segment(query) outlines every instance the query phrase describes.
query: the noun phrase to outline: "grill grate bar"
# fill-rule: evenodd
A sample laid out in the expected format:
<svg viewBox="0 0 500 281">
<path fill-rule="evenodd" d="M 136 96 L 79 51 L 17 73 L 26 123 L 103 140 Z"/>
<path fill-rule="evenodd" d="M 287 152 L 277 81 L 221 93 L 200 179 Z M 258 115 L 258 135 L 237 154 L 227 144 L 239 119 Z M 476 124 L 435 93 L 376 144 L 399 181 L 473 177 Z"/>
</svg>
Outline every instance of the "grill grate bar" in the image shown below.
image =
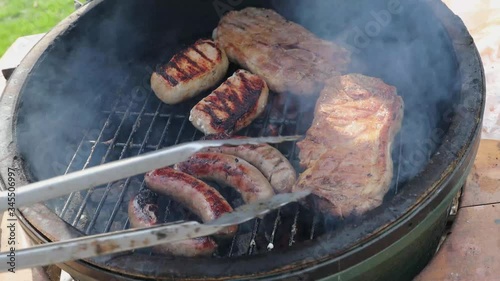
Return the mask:
<svg viewBox="0 0 500 281">
<path fill-rule="evenodd" d="M 247 251 L 248 255 L 252 255 L 254 251 L 256 246 L 256 242 L 255 240 L 260 224 L 261 219 L 259 218 L 255 219 L 254 220 L 254 225 L 252 229 L 251 239 L 247 248 Z"/>
<path fill-rule="evenodd" d="M 172 116 L 169 116 L 165 125 L 163 129 L 158 142 L 153 148 L 154 150 L 158 150 L 163 142 L 167 134 L 169 126 L 171 125 Z M 127 215 L 126 219 L 123 229 L 127 229 L 129 226 L 129 219 Z M 142 191 L 145 187 L 145 180 L 143 179 L 140 186 L 139 191 Z M 159 103 L 162 105 L 163 105 L 163 103 Z M 157 115 L 160 116 L 160 114 Z M 146 148 L 148 147 L 147 145 Z"/>
<path fill-rule="evenodd" d="M 281 113 L 281 119 L 276 119 L 279 124 L 278 135 L 283 135 L 283 131 L 286 124 L 284 121 L 286 120 L 286 114 L 290 106 L 291 100 L 290 95 L 287 95 Z M 250 256 L 254 252 L 256 245 L 255 239 L 262 220 L 258 218 L 255 221 L 252 231 L 251 237 L 247 252 Z M 273 99 L 269 108 L 266 112 L 266 117 L 264 120 L 264 125 L 261 131 L 261 135 L 265 133 L 271 120 L 270 115 L 271 115 L 271 111 L 274 107 L 275 103 L 279 102 L 279 95 L 273 95 Z M 266 247 L 268 251 L 273 249 L 274 244 L 274 240 L 276 231 L 279 224 L 280 217 L 280 213 L 278 209 L 278 213 L 274 221 L 273 226 L 268 244 Z M 297 135 L 298 129 L 298 124 L 295 120 L 295 132 Z M 294 153 L 285 155 L 288 159 L 290 155 L 293 157 Z M 248 134 L 249 128 L 248 126 L 246 133 Z"/>
<path fill-rule="evenodd" d="M 65 174 L 67 174 L 72 166 L 75 159 L 76 159 L 76 155 L 77 155 L 86 139 L 87 135 L 85 134 L 77 147 L 77 148 L 68 165 L 64 173 Z M 62 219 L 65 216 L 71 201 L 72 201 L 76 193 L 77 192 L 72 192 L 68 197 L 59 215 Z"/>
<path fill-rule="evenodd" d="M 83 213 L 93 191 L 94 191 L 95 187 L 88 189 L 84 198 L 72 223 L 71 222 L 72 226 L 76 226 L 76 225 L 80 219 L 80 218 Z M 111 141 L 105 154 L 102 158 L 100 164 L 101 164 L 105 163 L 107 158 L 113 147 L 113 144 L 118 136 L 119 133 L 125 121 L 127 115 L 124 115 L 120 122 L 120 123 Z M 128 112 L 130 110 L 133 104 L 133 101 L 130 101 L 130 102 L 127 109 Z M 101 132 L 103 132 L 106 127 L 107 124 L 104 124 L 102 129 Z M 90 160 L 93 155 L 93 153 L 91 153 L 88 159 Z"/>
<path fill-rule="evenodd" d="M 100 129 L 101 137 L 84 137 L 80 142 L 74 157 L 85 157 L 87 166 L 94 165 L 98 162 L 104 163 L 116 158 L 121 159 L 131 154 L 138 154 L 159 149 L 164 146 L 168 146 L 200 138 L 203 134 L 190 125 L 189 118 L 188 104 L 178 107 L 170 107 L 155 99 L 151 91 L 143 104 L 126 100 L 115 104 L 108 110 L 99 111 L 107 121 Z M 67 207 L 71 212 L 69 222 L 86 234 L 100 233 L 129 228 L 130 224 L 125 206 L 126 199 L 138 190 L 147 188 L 144 180 L 140 175 L 91 189 L 74 198 Z M 227 257 L 245 255 L 251 255 L 287 245 L 289 239 L 298 241 L 309 237 L 303 237 L 301 228 L 297 235 L 298 206 L 294 205 L 297 209 L 283 209 L 263 218 L 258 218 L 239 228 L 237 235 L 221 244 L 216 256 Z M 295 101 L 292 96 L 272 94 L 264 113 L 249 126 L 239 133 L 244 136 L 282 135 L 301 131 L 303 126 L 298 114 L 294 111 Z M 192 215 L 167 196 L 161 196 L 162 218 L 165 222 L 193 219 Z M 275 146 L 292 162 L 296 163 L 295 147 L 288 143 Z M 287 228 L 293 224 L 291 231 L 282 233 L 280 226 Z M 152 254 L 151 250 L 142 250 L 139 252 Z M 72 167 L 67 167 L 67 171 L 75 170 L 76 166 Z M 287 235 L 284 241 L 280 243 L 282 235 Z M 95 148 L 88 156 L 91 147 Z M 118 103 L 124 108 L 118 108 Z M 114 131 L 110 131 L 111 125 Z M 79 162 L 80 167 L 84 164 Z M 162 131 L 157 131 L 162 127 Z"/>
<path fill-rule="evenodd" d="M 248 255 L 251 255 L 253 252 L 256 245 L 255 238 L 257 234 L 260 225 L 261 219 L 259 218 L 257 218 L 252 221 L 254 221 L 254 225 L 252 229 L 251 238 L 248 246 L 247 247 L 247 251 Z M 248 136 L 250 132 L 250 127 L 248 126 L 245 130 L 244 136 Z"/>
<path fill-rule="evenodd" d="M 314 214 L 312 223 L 310 235 L 309 239 L 312 240 L 314 238 L 316 226 L 317 226 L 319 218 L 318 214 Z"/>
<path fill-rule="evenodd" d="M 113 221 L 118 211 L 124 196 L 129 188 L 129 184 L 131 180 L 131 176 L 127 178 L 124 184 L 124 188 L 123 189 L 119 195 L 119 198 L 115 204 L 109 220 L 105 227 L 104 232 L 108 232 L 109 231 Z M 151 134 L 153 130 L 153 126 L 155 123 L 157 119 L 160 110 L 162 106 L 162 102 L 159 102 L 157 108 L 155 112 L 156 113 L 150 123 L 144 139 L 138 152 L 137 155 L 141 154 L 144 151 L 146 143 L 147 143 Z M 146 102 L 143 108 L 145 108 L 147 101 Z M 132 133 L 130 137 L 131 139 L 132 135 Z M 152 95 L 148 95 L 148 97 L 150 96 Z"/>
<path fill-rule="evenodd" d="M 81 149 L 83 144 L 84 144 L 85 140 L 87 137 L 87 133 L 85 133 L 80 142 L 78 146 L 77 147 L 76 152 L 72 157 L 64 173 L 66 175 L 69 171 L 74 162 L 74 161 L 76 158 L 77 152 Z"/>
<path fill-rule="evenodd" d="M 228 254 L 227 255 L 228 257 L 232 257 L 233 255 L 234 247 L 236 242 L 236 238 L 238 235 L 238 233 L 235 233 L 237 234 L 233 236 L 232 239 Z M 239 228 L 238 231 L 239 233 Z"/>
<path fill-rule="evenodd" d="M 289 246 L 293 245 L 295 242 L 295 237 L 297 233 L 298 227 L 297 225 L 299 213 L 300 213 L 300 209 L 298 205 L 296 208 L 297 209 L 295 213 L 294 220 L 291 229 L 291 233 L 289 241 Z"/>
<path fill-rule="evenodd" d="M 92 228 L 95 224 L 102 208 L 110 190 L 113 183 L 108 183 L 105 188 L 104 193 L 94 213 L 95 213 L 87 227 L 85 231 L 86 234 L 89 234 Z M 130 133 L 127 139 L 126 144 L 127 144 L 131 141 L 139 126 L 142 116 L 138 115 L 134 123 Z M 119 196 L 120 199 L 113 209 L 112 214 L 115 213 L 116 214 L 117 205 L 119 206 L 123 197 L 124 192 L 127 188 L 131 178 L 127 178 L 123 185 L 123 189 Z M 118 159 L 122 159 L 125 155 L 128 149 L 128 144 L 122 147 L 120 155 Z M 147 95 L 147 96 L 142 107 L 141 112 L 143 112 L 146 110 L 146 106 L 151 96 L 152 95 Z M 106 227 L 108 227 L 108 224 L 112 221 L 113 217 L 109 217 Z M 86 199 L 87 203 L 89 195 L 92 191 L 87 194 Z"/>
<path fill-rule="evenodd" d="M 400 176 L 402 152 L 402 147 L 403 139 L 402 141 L 403 135 L 403 130 L 400 130 L 399 135 L 399 144 L 398 159 L 398 163 L 396 175 L 396 182 L 394 195 L 398 193 L 398 191 Z"/>
<path fill-rule="evenodd" d="M 183 132 L 186 126 L 188 119 L 188 117 L 185 117 L 182 122 L 181 128 L 180 128 L 178 133 L 176 137 L 175 144 L 178 144 L 182 135 Z M 165 211 L 164 217 L 166 218 L 168 217 L 170 213 L 170 209 L 169 207 L 172 201 L 169 197 L 168 199 L 167 206 L 168 206 Z"/>
<path fill-rule="evenodd" d="M 282 118 L 278 118 L 268 117 L 263 120 L 260 118 L 254 121 L 254 122 L 258 123 L 260 121 L 271 123 L 282 124 L 286 125 L 290 124 L 292 125 L 297 123 L 297 120 L 291 120 Z M 159 117 L 163 118 L 167 118 L 173 116 L 173 117 L 181 119 L 187 117 L 183 114 L 159 113 Z M 156 114 L 151 112 L 149 113 L 144 113 L 142 114 L 143 116 L 152 117 Z M 138 112 L 129 112 L 128 114 L 131 116 L 139 115 L 142 113 Z M 117 111 L 113 114 L 120 115 L 127 113 L 122 111 Z M 112 112 L 110 111 L 102 111 L 103 114 L 109 114 Z M 265 111 L 269 113 L 269 110 Z M 248 129 L 249 127 L 245 128 Z"/>
<path fill-rule="evenodd" d="M 281 210 L 282 209 L 278 209 L 277 212 L 276 218 L 274 222 L 273 229 L 271 233 L 271 234 L 267 248 L 268 251 L 270 251 L 275 248 L 274 247 L 275 236 L 277 229 L 278 225 L 280 224 Z"/>
<path fill-rule="evenodd" d="M 272 250 L 274 248 L 275 238 L 275 234 L 280 221 L 281 216 L 280 215 L 281 210 L 279 209 L 273 225 L 273 230 L 272 230 L 269 243 L 267 247 L 268 251 Z M 283 115 L 283 119 L 284 121 L 286 115 L 285 115 L 288 110 L 290 99 L 291 98 L 287 98 L 285 102 L 285 103 L 282 114 Z M 293 149 L 291 153 L 287 155 L 284 155 L 289 159 L 290 159 L 295 156 L 294 155 L 295 142 L 294 141 Z M 284 124 L 282 124 L 279 129 L 279 135 L 282 135 L 283 133 Z M 299 133 L 298 132 L 298 122 L 296 122 L 295 130 L 295 134 Z M 299 119 L 296 120 L 299 121 Z"/>
<path fill-rule="evenodd" d="M 64 218 L 70 205 L 73 200 L 74 196 L 81 192 L 72 192 L 68 197 L 62 209 L 60 214 L 59 214 L 61 218 Z M 88 134 L 85 134 L 81 141 L 70 162 L 67 167 L 65 174 L 68 172 L 73 164 L 74 160 L 82 147 Z M 101 139 L 103 134 L 106 127 L 109 126 L 111 120 L 112 114 L 110 113 L 106 119 L 106 120 L 98 135 L 97 140 Z M 82 169 L 82 170 L 86 168 L 90 162 L 98 142 L 98 140 L 91 148 L 90 152 Z M 122 87 L 111 109 L 116 109 L 122 96 L 124 92 Z M 104 159 L 101 163 L 104 163 Z"/>
</svg>

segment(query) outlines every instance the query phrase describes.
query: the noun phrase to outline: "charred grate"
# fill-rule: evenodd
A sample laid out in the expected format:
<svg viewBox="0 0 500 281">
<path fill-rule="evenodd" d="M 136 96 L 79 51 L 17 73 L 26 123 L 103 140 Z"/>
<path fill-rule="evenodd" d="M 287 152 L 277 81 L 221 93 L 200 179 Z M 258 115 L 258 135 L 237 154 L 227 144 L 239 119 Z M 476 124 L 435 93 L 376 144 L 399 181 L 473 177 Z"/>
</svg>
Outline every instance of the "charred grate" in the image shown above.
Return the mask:
<svg viewBox="0 0 500 281">
<path fill-rule="evenodd" d="M 133 98 L 136 81 L 128 80 L 112 102 L 104 105 L 96 119 L 105 121 L 94 123 L 90 131 L 99 132 L 92 137 L 86 134 L 76 146 L 76 150 L 70 160 L 65 172 L 70 172 L 155 150 L 176 144 L 199 139 L 204 135 L 195 129 L 189 121 L 189 110 L 201 97 L 191 102 L 177 106 L 169 106 L 159 101 L 149 88 L 141 98 Z M 129 228 L 127 213 L 128 201 L 141 189 L 145 188 L 143 176 L 137 176 L 94 188 L 87 191 L 73 193 L 58 201 L 64 201 L 61 208 L 56 208 L 56 213 L 67 222 L 85 234 L 97 234 Z M 237 235 L 230 240 L 220 241 L 217 256 L 234 256 L 247 255 L 287 247 L 297 242 L 313 238 L 320 233 L 317 216 L 297 204 L 292 204 L 261 218 L 240 225 Z M 253 136 L 299 134 L 304 134 L 312 119 L 311 110 L 299 109 L 299 102 L 289 95 L 281 95 L 271 94 L 265 112 L 250 126 L 239 132 L 240 135 Z M 165 196 L 160 196 L 160 204 L 165 222 L 197 219 L 180 205 Z M 299 162 L 295 143 L 287 143 L 276 146 L 297 168 Z M 234 207 L 244 204 L 237 192 L 211 182 Z M 85 161 L 73 161 L 78 158 Z"/>
</svg>

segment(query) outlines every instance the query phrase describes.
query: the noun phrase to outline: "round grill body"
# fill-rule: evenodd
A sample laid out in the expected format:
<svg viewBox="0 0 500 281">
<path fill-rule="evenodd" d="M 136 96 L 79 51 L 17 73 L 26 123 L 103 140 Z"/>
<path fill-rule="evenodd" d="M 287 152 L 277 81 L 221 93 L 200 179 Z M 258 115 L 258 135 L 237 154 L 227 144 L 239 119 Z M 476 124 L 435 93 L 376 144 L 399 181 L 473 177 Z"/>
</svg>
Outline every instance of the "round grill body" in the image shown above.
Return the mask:
<svg viewBox="0 0 500 281">
<path fill-rule="evenodd" d="M 485 95 L 484 77 L 481 62 L 472 39 L 461 21 L 439 1 L 347 1 L 202 1 L 198 0 L 180 1 L 96 1 L 78 10 L 48 33 L 23 61 L 11 78 L 0 103 L 0 143 L 1 175 L 4 180 L 9 166 L 20 169 L 19 185 L 151 151 L 164 147 L 201 138 L 201 134 L 188 121 L 189 110 L 201 97 L 176 106 L 163 105 L 150 90 L 149 77 L 157 64 L 167 61 L 176 52 L 200 38 L 208 38 L 225 12 L 251 6 L 272 8 L 290 20 L 299 23 L 321 37 L 339 42 L 353 51 L 353 61 L 350 71 L 380 78 L 397 88 L 405 103 L 405 115 L 402 128 L 395 141 L 392 155 L 394 162 L 394 181 L 382 205 L 361 217 L 350 217 L 343 220 L 323 216 L 296 204 L 240 226 L 238 234 L 231 241 L 220 241 L 217 253 L 209 258 L 177 258 L 154 255 L 147 249 L 59 265 L 80 280 L 171 280 L 275 279 L 302 280 L 327 278 L 347 280 L 410 280 L 430 259 L 444 229 L 450 204 L 465 180 L 477 150 Z M 24 227 L 36 242 L 44 243 L 128 228 L 126 207 L 129 199 L 144 185 L 142 177 L 135 177 L 20 209 L 18 215 Z M 292 96 L 272 93 L 266 110 L 252 125 L 238 133 L 247 136 L 304 134 L 312 122 L 315 99 L 300 100 Z M 165 222 L 196 218 L 168 197 L 161 197 L 160 204 Z M 276 146 L 298 170 L 298 152 L 294 143 Z M 234 207 L 243 203 L 237 194 L 228 188 L 216 186 Z"/>
</svg>

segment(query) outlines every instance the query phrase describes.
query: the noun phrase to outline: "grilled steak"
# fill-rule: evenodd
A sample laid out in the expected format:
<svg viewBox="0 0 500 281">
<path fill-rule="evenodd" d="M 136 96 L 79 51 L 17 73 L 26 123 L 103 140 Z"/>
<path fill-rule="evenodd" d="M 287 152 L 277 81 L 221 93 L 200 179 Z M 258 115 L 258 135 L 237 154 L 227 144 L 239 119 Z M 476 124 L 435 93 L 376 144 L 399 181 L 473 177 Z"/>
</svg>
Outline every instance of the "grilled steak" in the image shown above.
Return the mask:
<svg viewBox="0 0 500 281">
<path fill-rule="evenodd" d="M 259 77 L 244 70 L 238 70 L 219 87 L 201 101 L 191 110 L 189 119 L 193 124 L 197 128 L 206 134 L 229 133 L 236 132 L 247 126 L 263 112 L 267 103 L 269 90 L 264 80 Z"/>
<path fill-rule="evenodd" d="M 352 214 L 361 214 L 380 205 L 389 187 L 393 174 L 393 163 L 391 157 L 391 148 L 394 137 L 400 128 L 403 115 L 403 100 L 397 95 L 395 87 L 384 84 L 380 79 L 368 77 L 358 74 L 351 74 L 330 79 L 321 94 L 315 109 L 315 116 L 312 127 L 308 131 L 305 139 L 299 143 L 301 165 L 308 169 L 300 176 L 294 191 L 306 189 L 311 189 L 316 196 L 317 205 L 322 211 L 336 215 L 345 216 Z"/>
<path fill-rule="evenodd" d="M 282 93 L 289 92 L 298 95 L 308 95 L 317 94 L 324 85 L 324 81 L 336 73 L 345 72 L 350 61 L 350 52 L 335 43 L 320 39 L 301 26 L 287 20 L 273 10 L 254 8 L 247 8 L 240 11 L 232 11 L 225 15 L 212 35 L 219 47 L 223 48 L 231 61 L 235 62 L 254 73 L 264 78 L 271 90 Z"/>
<path fill-rule="evenodd" d="M 206 90 L 212 87 L 223 78 L 227 71 L 229 63 L 226 54 L 215 45 L 213 41 L 209 40 L 198 40 L 195 44 L 185 49 L 178 53 L 165 65 L 160 67 L 158 71 L 153 73 L 151 79 L 151 86 L 156 95 L 164 102 L 168 104 L 176 104 L 189 99 Z"/>
</svg>

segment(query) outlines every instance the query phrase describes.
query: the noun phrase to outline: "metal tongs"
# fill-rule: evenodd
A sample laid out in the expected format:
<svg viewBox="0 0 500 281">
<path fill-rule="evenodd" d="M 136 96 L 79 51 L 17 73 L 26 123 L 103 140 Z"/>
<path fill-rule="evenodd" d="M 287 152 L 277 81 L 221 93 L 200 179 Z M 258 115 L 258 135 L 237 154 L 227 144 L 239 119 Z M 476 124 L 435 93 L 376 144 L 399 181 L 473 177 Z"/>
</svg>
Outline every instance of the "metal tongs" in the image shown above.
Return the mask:
<svg viewBox="0 0 500 281">
<path fill-rule="evenodd" d="M 231 213 L 226 214 L 215 220 L 204 224 L 196 222 L 182 222 L 167 224 L 141 229 L 133 229 L 77 238 L 65 241 L 50 243 L 16 251 L 16 268 L 26 268 L 64 262 L 71 260 L 82 259 L 125 251 L 214 234 L 228 226 L 242 223 L 267 213 L 282 206 L 307 196 L 309 192 L 302 192 L 277 195 L 267 200 L 256 202 L 242 206 Z M 297 140 L 302 136 L 286 136 L 282 137 L 269 137 L 238 139 L 197 141 L 178 145 L 126 159 L 113 162 L 27 185 L 16 190 L 16 208 L 33 204 L 85 189 L 147 172 L 159 168 L 169 166 L 186 160 L 193 154 L 205 148 L 227 145 L 261 144 L 266 143 L 278 143 Z M 0 271 L 6 271 L 9 267 L 7 253 L 0 253 Z M 6 211 L 7 202 L 7 192 L 3 190 L 0 194 L 0 211 Z"/>
<path fill-rule="evenodd" d="M 181 144 L 129 158 L 112 162 L 83 170 L 41 181 L 23 186 L 17 189 L 15 195 L 15 208 L 26 206 L 39 202 L 41 202 L 78 191 L 86 189 L 129 177 L 145 173 L 155 169 L 170 166 L 180 162 L 186 161 L 191 155 L 205 148 L 227 145 L 235 146 L 249 144 L 257 145 L 267 143 L 279 143 L 298 140 L 302 136 L 282 136 L 278 137 L 268 137 L 236 139 L 195 141 Z M 8 191 L 0 191 L 0 213 L 8 209 Z"/>
</svg>

